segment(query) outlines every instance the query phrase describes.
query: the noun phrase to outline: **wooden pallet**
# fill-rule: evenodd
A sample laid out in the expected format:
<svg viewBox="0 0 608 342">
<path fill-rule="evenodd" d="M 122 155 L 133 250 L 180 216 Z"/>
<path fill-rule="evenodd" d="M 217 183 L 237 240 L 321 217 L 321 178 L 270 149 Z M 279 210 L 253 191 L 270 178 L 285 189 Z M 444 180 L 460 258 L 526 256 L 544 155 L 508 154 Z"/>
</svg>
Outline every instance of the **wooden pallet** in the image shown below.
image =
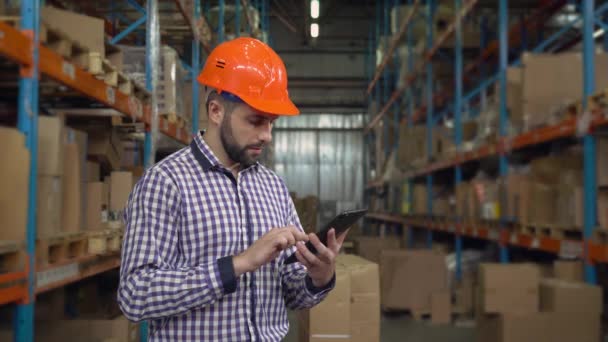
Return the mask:
<svg viewBox="0 0 608 342">
<path fill-rule="evenodd" d="M 113 229 L 106 229 L 104 230 L 96 231 L 88 233 L 88 253 L 95 255 L 101 255 L 118 252 L 120 250 L 122 241 L 122 231 Z"/>
<path fill-rule="evenodd" d="M 52 265 L 67 260 L 80 257 L 86 255 L 87 251 L 87 240 L 85 234 L 81 232 L 67 232 L 65 233 L 61 233 L 48 237 L 37 239 L 36 246 L 36 256 L 38 265 Z"/>
<path fill-rule="evenodd" d="M 540 237 L 560 239 L 570 238 L 573 239 L 578 240 L 582 239 L 582 229 L 569 226 L 563 226 L 551 224 L 526 224 L 515 227 L 519 233 L 524 234 Z"/>
<path fill-rule="evenodd" d="M 132 93 L 133 91 L 133 95 L 143 103 L 145 104 L 150 102 L 151 96 L 150 92 L 143 86 L 137 82 L 132 82 L 133 88 Z"/>
<path fill-rule="evenodd" d="M 11 241 L 0 241 L 0 274 L 8 272 L 17 271 L 23 269 L 25 265 L 25 246 L 23 242 Z"/>
</svg>

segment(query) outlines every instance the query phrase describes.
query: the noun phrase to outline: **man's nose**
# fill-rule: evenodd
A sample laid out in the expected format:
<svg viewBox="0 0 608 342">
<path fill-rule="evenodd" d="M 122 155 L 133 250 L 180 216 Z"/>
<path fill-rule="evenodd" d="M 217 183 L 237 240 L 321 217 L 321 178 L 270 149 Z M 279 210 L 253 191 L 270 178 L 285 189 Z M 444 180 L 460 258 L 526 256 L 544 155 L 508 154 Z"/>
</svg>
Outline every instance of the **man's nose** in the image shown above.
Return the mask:
<svg viewBox="0 0 608 342">
<path fill-rule="evenodd" d="M 263 143 L 270 143 L 272 140 L 272 123 L 270 122 L 265 123 L 261 129 L 261 130 L 259 138 Z"/>
</svg>

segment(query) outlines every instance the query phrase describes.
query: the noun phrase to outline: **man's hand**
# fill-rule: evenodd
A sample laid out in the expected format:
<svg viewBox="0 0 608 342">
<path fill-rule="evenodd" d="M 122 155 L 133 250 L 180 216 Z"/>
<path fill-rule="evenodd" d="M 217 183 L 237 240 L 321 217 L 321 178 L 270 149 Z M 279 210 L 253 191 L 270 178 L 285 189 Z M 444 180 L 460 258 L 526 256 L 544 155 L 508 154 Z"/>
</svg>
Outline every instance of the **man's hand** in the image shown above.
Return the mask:
<svg viewBox="0 0 608 342">
<path fill-rule="evenodd" d="M 239 255 L 233 258 L 233 262 L 235 273 L 237 277 L 244 273 L 254 271 L 263 265 L 277 258 L 282 251 L 294 245 L 300 241 L 308 241 L 308 236 L 297 228 L 293 226 L 279 228 L 275 228 L 266 233 L 259 239 L 252 244 L 249 248 Z"/>
<path fill-rule="evenodd" d="M 297 243 L 296 257 L 306 268 L 314 286 L 320 288 L 328 284 L 331 280 L 335 272 L 335 259 L 343 243 L 348 231 L 344 232 L 340 237 L 336 239 L 335 229 L 332 228 L 328 233 L 327 238 L 327 246 L 323 245 L 315 234 L 310 234 L 309 238 L 313 245 L 317 251 L 316 255 L 310 252 L 306 247 L 304 243 Z"/>
</svg>

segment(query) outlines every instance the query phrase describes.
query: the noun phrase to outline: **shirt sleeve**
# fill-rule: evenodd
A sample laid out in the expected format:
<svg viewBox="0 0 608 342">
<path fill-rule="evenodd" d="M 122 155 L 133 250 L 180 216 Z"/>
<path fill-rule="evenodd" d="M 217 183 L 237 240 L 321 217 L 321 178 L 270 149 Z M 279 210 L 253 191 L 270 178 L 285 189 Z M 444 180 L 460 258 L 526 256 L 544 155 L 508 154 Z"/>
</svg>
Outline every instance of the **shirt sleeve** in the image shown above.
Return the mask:
<svg viewBox="0 0 608 342">
<path fill-rule="evenodd" d="M 299 261 L 288 265 L 283 265 L 282 280 L 282 284 L 285 302 L 289 309 L 296 310 L 310 308 L 321 302 L 335 286 L 335 274 L 330 282 L 322 288 L 318 288 L 314 287 L 305 267 Z M 289 204 L 287 224 L 296 226 L 303 231 L 300 221 L 291 198 L 287 196 Z M 282 258 L 285 259 L 296 251 L 294 246 L 288 251 L 282 252 Z"/>
<path fill-rule="evenodd" d="M 193 267 L 176 267 L 179 249 L 178 245 L 181 199 L 177 187 L 169 178 L 157 170 L 150 170 L 135 187 L 129 199 L 125 213 L 126 229 L 122 252 L 118 298 L 119 305 L 126 317 L 133 321 L 149 320 L 181 314 L 194 308 L 207 306 L 219 300 L 223 295 L 236 291 L 236 281 L 231 257 L 223 258 Z"/>
</svg>

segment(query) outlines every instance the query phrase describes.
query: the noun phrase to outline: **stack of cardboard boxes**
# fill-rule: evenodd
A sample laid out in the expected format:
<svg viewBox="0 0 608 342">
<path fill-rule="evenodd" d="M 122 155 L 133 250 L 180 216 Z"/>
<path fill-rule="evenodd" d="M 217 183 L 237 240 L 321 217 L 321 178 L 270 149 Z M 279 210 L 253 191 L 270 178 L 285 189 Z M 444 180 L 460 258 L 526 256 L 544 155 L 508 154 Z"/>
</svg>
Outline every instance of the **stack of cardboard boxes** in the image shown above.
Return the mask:
<svg viewBox="0 0 608 342">
<path fill-rule="evenodd" d="M 42 239 L 52 237 L 58 234 L 101 229 L 105 228 L 105 223 L 112 219 L 119 220 L 133 185 L 133 176 L 131 172 L 112 171 L 103 183 L 100 170 L 114 170 L 114 164 L 109 157 L 122 148 L 120 138 L 110 142 L 112 134 L 90 134 L 64 125 L 64 118 L 60 116 L 49 116 L 39 115 L 39 125 L 37 199 L 37 238 Z M 28 194 L 29 154 L 25 148 L 25 143 L 22 135 L 14 129 L 1 128 L 0 137 L 11 153 L 4 154 L 12 161 L 4 163 L 0 171 L 7 175 L 5 189 L 13 189 L 16 191 L 5 191 L 5 197 L 0 207 L 3 223 L 14 228 L 1 235 L 0 239 L 21 240 L 25 235 L 25 216 Z M 107 149 L 99 150 L 101 145 L 111 146 Z M 103 161 L 101 164 L 92 160 Z"/>
<path fill-rule="evenodd" d="M 299 330 L 301 342 L 325 342 L 333 341 L 370 342 L 380 340 L 380 295 L 378 265 L 353 255 L 339 255 L 336 264 L 336 286 L 323 302 L 311 309 L 299 312 Z"/>
<path fill-rule="evenodd" d="M 599 341 L 602 306 L 602 295 L 601 288 L 571 281 L 541 277 L 538 266 L 530 264 L 483 264 L 480 269 L 479 278 L 480 284 L 477 335 L 480 342 L 501 341 L 508 342 L 545 341 L 549 342 L 570 341 Z"/>
<path fill-rule="evenodd" d="M 432 133 L 431 145 L 429 148 L 426 125 L 418 125 L 410 126 L 406 123 L 402 123 L 400 126 L 399 140 L 396 159 L 398 167 L 403 170 L 420 167 L 429 161 L 436 160 L 440 160 L 452 156 L 455 151 L 454 142 L 451 130 L 442 126 L 434 127 Z"/>
<path fill-rule="evenodd" d="M 606 232 L 608 231 L 608 137 L 604 136 L 598 136 L 596 154 L 596 170 L 598 191 L 597 192 L 597 205 L 599 230 Z"/>
<path fill-rule="evenodd" d="M 379 264 L 380 263 L 382 251 L 387 250 L 391 250 L 398 249 L 402 246 L 400 240 L 396 237 L 382 237 L 362 236 L 358 236 L 355 241 L 355 249 L 357 254 L 363 258 L 375 263 Z"/>
<path fill-rule="evenodd" d="M 430 313 L 432 308 L 432 296 L 437 295 L 443 295 L 448 291 L 447 272 L 445 260 L 445 254 L 431 250 L 384 250 L 381 254 L 380 268 L 381 280 L 381 302 L 384 310 L 407 310 L 418 313 Z"/>
<path fill-rule="evenodd" d="M 182 92 L 190 85 L 191 89 L 191 82 L 187 83 L 187 73 L 182 65 L 177 51 L 169 46 L 162 45 L 159 56 L 159 67 L 156 92 L 158 99 L 158 110 L 159 114 L 169 114 L 183 119 L 187 122 L 190 122 L 192 115 L 192 106 L 186 104 L 187 98 L 184 97 Z M 123 52 L 123 58 L 122 63 L 124 72 L 132 79 L 141 85 L 145 85 L 145 79 L 146 51 L 145 47 L 120 45 L 120 48 Z"/>
<path fill-rule="evenodd" d="M 0 240 L 16 241 L 20 242 L 25 241 L 25 234 L 27 222 L 29 176 L 30 160 L 30 154 L 26 147 L 25 140 L 25 136 L 16 129 L 12 128 L 0 127 L 0 145 L 5 150 L 0 155 L 0 187 L 3 189 L 0 192 L 0 226 L 5 228 L 0 230 Z"/>
<path fill-rule="evenodd" d="M 541 126 L 557 123 L 565 117 L 567 106 L 574 103 L 582 98 L 583 80 L 582 53 L 578 52 L 566 52 L 568 53 L 548 54 L 524 53 L 522 59 L 523 67 L 512 67 L 507 70 L 507 104 L 512 125 L 519 131 L 527 131 Z M 600 74 L 608 72 L 608 55 L 598 53 L 595 57 L 595 70 Z M 595 89 L 603 89 L 608 87 L 608 78 L 596 78 Z M 564 70 L 564 73 L 556 73 L 555 70 Z"/>
</svg>

